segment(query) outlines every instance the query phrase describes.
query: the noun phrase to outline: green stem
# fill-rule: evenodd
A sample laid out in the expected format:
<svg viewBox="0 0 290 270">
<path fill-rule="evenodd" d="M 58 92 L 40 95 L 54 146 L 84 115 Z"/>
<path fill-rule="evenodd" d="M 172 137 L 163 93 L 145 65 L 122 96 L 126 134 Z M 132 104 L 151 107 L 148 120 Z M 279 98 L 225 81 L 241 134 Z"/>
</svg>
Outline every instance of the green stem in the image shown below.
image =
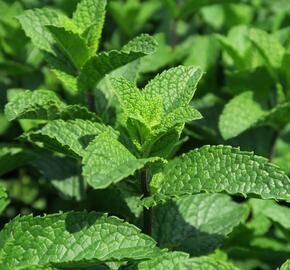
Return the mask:
<svg viewBox="0 0 290 270">
<path fill-rule="evenodd" d="M 268 156 L 269 160 L 272 161 L 275 156 L 276 152 L 276 145 L 280 135 L 280 131 L 279 130 L 275 130 L 277 131 L 274 131 L 270 144 L 270 146 Z"/>
<path fill-rule="evenodd" d="M 89 90 L 87 94 L 87 99 L 88 107 L 90 111 L 96 113 L 96 107 L 95 100 L 95 96 L 93 91 Z"/>
<path fill-rule="evenodd" d="M 177 34 L 178 19 L 179 18 L 175 17 L 173 19 L 171 30 L 171 45 L 172 49 L 175 49 L 176 46 L 178 41 Z"/>
<path fill-rule="evenodd" d="M 150 191 L 148 186 L 149 180 L 149 172 L 148 167 L 145 166 L 140 172 L 140 180 L 141 188 L 143 195 L 144 199 L 145 198 L 150 196 Z M 151 208 L 149 208 L 143 207 L 143 232 L 148 235 L 151 235 L 152 229 L 152 213 Z"/>
</svg>

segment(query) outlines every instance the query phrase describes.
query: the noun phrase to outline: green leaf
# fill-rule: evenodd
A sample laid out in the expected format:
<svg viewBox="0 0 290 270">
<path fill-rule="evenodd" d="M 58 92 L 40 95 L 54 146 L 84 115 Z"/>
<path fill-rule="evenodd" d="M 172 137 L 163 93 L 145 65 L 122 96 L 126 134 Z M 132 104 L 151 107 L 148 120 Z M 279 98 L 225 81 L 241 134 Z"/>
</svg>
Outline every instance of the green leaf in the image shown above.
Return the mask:
<svg viewBox="0 0 290 270">
<path fill-rule="evenodd" d="M 106 133 L 102 133 L 93 140 L 85 150 L 83 157 L 83 175 L 86 182 L 96 189 L 100 189 L 108 187 L 110 184 L 119 182 L 121 180 L 129 176 L 134 174 L 135 171 L 142 168 L 146 163 L 150 161 L 154 161 L 154 159 L 137 159 L 134 155 L 130 153 L 128 149 L 124 146 L 115 138 L 110 134 Z"/>
<path fill-rule="evenodd" d="M 80 119 L 65 121 L 60 119 L 49 122 L 42 128 L 38 130 L 29 132 L 23 135 L 32 142 L 41 142 L 45 148 L 55 151 L 61 152 L 72 156 L 78 158 L 83 156 L 84 150 L 87 146 L 89 142 L 93 140 L 95 136 L 103 132 L 108 131 L 112 137 L 114 133 L 113 130 L 100 123 L 92 122 L 88 120 L 84 120 Z"/>
<path fill-rule="evenodd" d="M 86 44 L 86 41 L 78 34 L 68 30 L 62 27 L 58 27 L 51 25 L 47 25 L 46 27 L 55 39 L 57 45 L 60 49 L 60 50 L 64 52 L 77 69 L 80 69 L 88 59 L 89 57 L 89 49 Z"/>
<path fill-rule="evenodd" d="M 110 13 L 118 25 L 121 30 L 128 36 L 133 36 L 141 30 L 146 24 L 146 23 L 154 13 L 160 7 L 160 3 L 158 1 L 150 0 L 145 2 L 141 2 L 138 0 L 130 0 L 125 2 L 121 1 L 120 2 L 116 1 L 109 1 L 109 7 Z"/>
<path fill-rule="evenodd" d="M 239 270 L 239 269 L 230 263 L 214 259 L 215 258 L 207 257 L 199 257 L 197 258 L 193 258 L 186 261 L 181 264 L 179 269 L 182 270 L 192 270 L 190 269 L 199 270 Z"/>
<path fill-rule="evenodd" d="M 55 54 L 55 50 L 52 45 L 55 43 L 54 39 L 45 27 L 47 25 L 62 26 L 65 19 L 64 15 L 63 15 L 55 10 L 47 8 L 42 8 L 44 9 L 39 9 L 27 10 L 22 14 L 17 17 L 19 21 L 27 36 L 30 37 L 34 45 L 40 49 L 46 51 L 50 53 Z"/>
<path fill-rule="evenodd" d="M 235 44 L 230 39 L 219 34 L 217 34 L 215 35 L 216 39 L 220 42 L 220 44 L 225 52 L 232 58 L 236 66 L 240 69 L 242 69 L 246 67 L 245 59 L 243 57 L 237 47 L 235 47 Z"/>
<path fill-rule="evenodd" d="M 184 124 L 185 122 L 189 122 L 195 120 L 200 119 L 203 117 L 202 116 L 197 110 L 190 106 L 183 106 L 174 110 L 170 113 L 166 115 L 161 124 L 161 128 L 159 129 L 163 129 L 166 130 L 166 131 L 179 124 Z"/>
<path fill-rule="evenodd" d="M 290 270 L 290 260 L 288 260 L 278 269 L 281 270 Z"/>
<path fill-rule="evenodd" d="M 50 181 L 53 186 L 63 194 L 69 198 L 73 198 L 80 201 L 83 197 L 85 188 L 83 179 L 80 174 L 80 170 L 76 160 L 73 160 L 66 157 L 62 157 L 54 155 L 44 153 L 40 153 L 31 163 L 34 167 L 40 171 L 40 172 L 46 179 Z"/>
<path fill-rule="evenodd" d="M 55 92 L 41 89 L 36 91 L 24 90 L 26 91 L 15 90 L 12 97 L 11 101 L 5 106 L 5 114 L 8 120 L 11 121 L 18 118 L 19 119 L 31 118 L 42 119 L 47 117 L 42 115 L 47 112 L 47 116 L 54 115 L 58 108 L 64 106 L 64 105 L 58 97 Z"/>
<path fill-rule="evenodd" d="M 73 119 L 78 118 L 83 119 L 96 120 L 96 116 L 85 108 L 78 105 L 67 105 L 61 101 L 58 97 L 55 92 L 48 90 L 44 90 L 40 89 L 35 91 L 25 90 L 26 91 L 15 90 L 11 99 L 9 103 L 6 104 L 5 109 L 5 114 L 8 120 L 11 121 L 17 119 L 33 119 L 52 120 L 61 118 L 65 120 Z"/>
<path fill-rule="evenodd" d="M 59 269 L 47 266 L 33 265 L 29 265 L 27 266 L 21 267 L 17 267 L 16 270 L 57 270 Z"/>
<path fill-rule="evenodd" d="M 128 118 L 134 119 L 140 122 L 150 129 L 159 124 L 161 119 L 161 115 L 163 111 L 162 101 L 160 96 L 153 97 L 152 99 L 148 99 L 143 95 L 143 91 L 141 91 L 136 87 L 134 83 L 123 78 L 114 78 L 114 77 L 110 79 L 112 86 L 117 97 L 120 103 L 121 107 L 125 113 L 125 121 Z"/>
<path fill-rule="evenodd" d="M 73 15 L 73 20 L 81 32 L 83 37 L 86 39 L 87 46 L 89 47 L 91 55 L 94 55 L 98 48 L 99 44 L 105 19 L 105 14 L 106 10 L 105 10 L 107 2 L 106 0 L 82 0 L 77 6 L 77 8 Z"/>
<path fill-rule="evenodd" d="M 247 91 L 235 97 L 227 103 L 219 119 L 219 127 L 222 137 L 226 140 L 237 136 L 248 129 L 257 126 L 271 126 L 279 130 L 285 127 L 285 125 L 289 123 L 290 103 L 285 103 L 279 104 L 275 107 L 268 111 L 264 110 L 259 102 L 255 100 L 254 93 L 250 91 Z"/>
<path fill-rule="evenodd" d="M 228 102 L 225 107 L 219 119 L 219 127 L 222 137 L 226 140 L 234 137 L 239 135 L 244 131 L 253 126 L 257 123 L 260 118 L 266 114 L 261 105 L 256 101 L 254 97 L 254 93 L 250 91 L 247 91 L 235 97 Z"/>
<path fill-rule="evenodd" d="M 92 266 L 100 262 L 120 261 L 144 259 L 149 258 L 158 252 L 155 241 L 147 235 L 141 233 L 138 228 L 123 221 L 115 217 L 109 217 L 105 214 L 100 214 L 93 212 L 69 212 L 36 217 L 28 216 L 18 217 L 12 220 L 0 233 L 0 246 L 1 270 L 14 270 L 17 266 L 40 265 L 46 265 L 48 264 L 61 267 L 81 267 Z"/>
<path fill-rule="evenodd" d="M 279 68 L 281 67 L 285 51 L 284 47 L 280 44 L 279 40 L 274 36 L 269 34 L 266 32 L 262 30 L 254 28 L 250 30 L 249 37 L 251 41 L 257 49 L 266 62 L 267 65 L 271 68 Z"/>
<path fill-rule="evenodd" d="M 267 217 L 273 221 L 281 225 L 286 229 L 290 229 L 290 219 L 289 221 L 290 209 L 287 207 L 278 205 L 276 202 L 268 200 L 251 199 L 250 204 L 252 205 L 254 213 L 257 214 L 261 214 Z"/>
<path fill-rule="evenodd" d="M 205 6 L 220 4 L 227 4 L 231 3 L 240 2 L 240 0 L 186 0 L 182 7 L 180 11 L 180 14 L 184 17 L 188 16 L 190 13 L 195 12 L 196 12 L 201 8 Z"/>
<path fill-rule="evenodd" d="M 127 127 L 131 139 L 136 146 L 138 150 L 149 153 L 154 150 L 156 144 L 160 143 L 161 137 L 174 130 L 175 134 L 170 134 L 171 145 L 165 152 L 170 152 L 178 140 L 184 123 L 201 118 L 201 114 L 189 105 L 195 91 L 198 82 L 202 74 L 201 69 L 194 67 L 188 67 L 179 66 L 179 67 L 170 69 L 158 75 L 145 86 L 140 92 L 134 83 L 122 78 L 111 78 L 112 86 L 124 113 L 124 123 Z"/>
<path fill-rule="evenodd" d="M 189 67 L 179 66 L 165 71 L 158 75 L 147 84 L 142 92 L 144 93 L 146 99 L 149 100 L 157 96 L 161 97 L 163 101 L 164 109 L 166 113 L 170 112 L 182 106 L 188 105 L 194 95 L 197 85 L 202 76 L 202 72 L 199 68 L 191 66 Z"/>
<path fill-rule="evenodd" d="M 0 176 L 26 164 L 30 161 L 34 159 L 33 155 L 30 152 L 23 148 L 17 146 L 9 145 L 0 145 Z"/>
<path fill-rule="evenodd" d="M 180 262 L 186 261 L 189 257 L 189 255 L 185 253 L 181 252 L 166 252 L 162 255 L 156 257 L 150 260 L 145 261 L 138 264 L 138 269 L 141 270 L 175 270 L 179 269 Z"/>
<path fill-rule="evenodd" d="M 83 91 L 87 91 L 94 88 L 101 79 L 107 74 L 114 70 L 135 60 L 145 55 L 150 54 L 154 52 L 157 45 L 154 39 L 150 35 L 144 34 L 135 38 L 131 41 L 120 51 L 115 50 L 107 52 L 103 52 L 93 57 L 84 65 L 78 78 L 78 85 L 79 89 Z"/>
<path fill-rule="evenodd" d="M 166 202 L 165 204 L 159 205 L 153 208 L 153 230 L 152 235 L 157 241 L 161 247 L 170 247 L 176 250 L 181 250 L 189 253 L 194 256 L 198 256 L 208 254 L 214 251 L 223 241 L 228 234 L 232 232 L 233 228 L 237 226 L 245 216 L 247 209 L 243 206 L 233 202 L 228 195 L 221 194 L 200 194 L 196 195 L 189 195 L 182 198 Z"/>
<path fill-rule="evenodd" d="M 265 199 L 289 200 L 290 196 L 290 180 L 282 170 L 276 166 L 270 163 L 264 157 L 256 156 L 250 152 L 240 151 L 237 147 L 221 146 L 204 146 L 198 149 L 195 149 L 174 159 L 167 164 L 162 171 L 154 176 L 151 182 L 152 191 L 157 195 L 174 196 L 204 192 L 209 192 L 213 193 L 220 192 L 226 192 L 230 194 L 239 194 L 244 196 L 253 194 Z"/>
</svg>

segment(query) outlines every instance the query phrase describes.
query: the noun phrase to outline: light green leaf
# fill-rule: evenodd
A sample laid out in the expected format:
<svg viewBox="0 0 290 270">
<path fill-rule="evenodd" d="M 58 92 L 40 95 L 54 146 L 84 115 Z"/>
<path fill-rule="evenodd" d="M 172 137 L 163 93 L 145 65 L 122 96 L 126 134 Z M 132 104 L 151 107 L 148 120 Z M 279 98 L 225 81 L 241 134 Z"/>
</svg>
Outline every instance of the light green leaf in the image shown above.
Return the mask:
<svg viewBox="0 0 290 270">
<path fill-rule="evenodd" d="M 290 270 L 290 260 L 288 260 L 278 269 L 281 270 Z"/>
<path fill-rule="evenodd" d="M 84 120 L 80 119 L 64 121 L 60 119 L 49 122 L 42 128 L 36 131 L 32 131 L 25 134 L 24 136 L 32 142 L 41 142 L 45 148 L 55 151 L 61 152 L 72 156 L 77 158 L 83 156 L 84 150 L 93 138 L 101 133 L 106 131 L 111 133 L 111 136 L 113 136 L 113 130 L 100 123 L 92 122 L 88 120 Z"/>
<path fill-rule="evenodd" d="M 226 192 L 230 194 L 252 195 L 257 195 L 265 199 L 289 200 L 290 196 L 290 180 L 283 171 L 263 157 L 257 156 L 250 152 L 240 151 L 237 147 L 221 146 L 204 146 L 198 149 L 193 150 L 176 158 L 168 163 L 164 168 L 162 172 L 153 176 L 151 183 L 152 190 L 157 195 L 176 196 L 195 193 L 206 192 L 216 193 L 217 192 Z"/>
<path fill-rule="evenodd" d="M 48 90 L 44 90 L 40 89 L 35 91 L 25 90 L 26 91 L 15 90 L 9 103 L 6 104 L 5 109 L 5 113 L 8 120 L 11 121 L 17 119 L 33 119 L 52 120 L 61 118 L 65 120 L 78 118 L 83 119 L 96 120 L 96 116 L 92 113 L 87 110 L 87 108 L 77 105 L 67 105 L 61 101 L 58 97 L 55 92 Z"/>
<path fill-rule="evenodd" d="M 255 100 L 253 92 L 247 91 L 235 97 L 227 103 L 219 119 L 219 127 L 222 137 L 227 140 L 234 137 L 239 135 L 243 132 L 250 128 L 257 126 L 271 126 L 277 129 L 282 129 L 290 120 L 289 113 L 290 115 L 290 103 L 285 103 L 279 104 L 275 107 L 268 111 L 264 110 L 259 102 Z"/>
<path fill-rule="evenodd" d="M 192 107 L 188 105 L 189 106 L 183 106 L 176 109 L 171 112 L 165 116 L 161 124 L 161 128 L 160 129 L 168 130 L 173 127 L 174 127 L 179 124 L 183 124 L 186 122 L 187 122 L 199 119 L 203 118 L 202 117 L 202 116 L 197 110 Z"/>
<path fill-rule="evenodd" d="M 186 261 L 181 264 L 179 269 L 182 270 L 193 270 L 191 269 L 198 270 L 239 270 L 239 269 L 230 263 L 222 261 L 220 261 L 210 257 L 198 257 L 196 258 L 192 258 Z"/>
<path fill-rule="evenodd" d="M 236 66 L 241 69 L 245 68 L 246 66 L 245 60 L 238 49 L 235 45 L 230 39 L 219 34 L 216 34 L 215 36 L 218 41 L 220 42 L 220 44 L 224 50 L 233 60 Z"/>
<path fill-rule="evenodd" d="M 137 37 L 131 41 L 120 51 L 115 50 L 107 52 L 103 52 L 93 57 L 84 65 L 78 78 L 78 85 L 79 89 L 83 91 L 87 91 L 95 87 L 100 80 L 107 74 L 116 69 L 137 59 L 145 55 L 150 54 L 154 52 L 157 45 L 154 39 L 150 36 L 146 34 Z"/>
<path fill-rule="evenodd" d="M 173 200 L 157 206 L 153 208 L 153 230 L 152 235 L 157 241 L 161 247 L 170 247 L 176 250 L 181 250 L 189 253 L 194 256 L 198 256 L 208 254 L 214 251 L 223 241 L 228 234 L 232 232 L 233 228 L 237 226 L 245 216 L 247 208 L 232 201 L 229 196 L 222 194 L 199 194 L 195 195 L 189 195 L 179 199 Z"/>
<path fill-rule="evenodd" d="M 256 124 L 260 118 L 266 114 L 261 105 L 256 101 L 254 97 L 254 93 L 250 91 L 247 91 L 235 97 L 228 102 L 225 107 L 219 119 L 219 127 L 222 137 L 226 140 L 235 137 Z"/>
<path fill-rule="evenodd" d="M 143 91 L 141 91 L 136 87 L 134 83 L 125 79 L 121 77 L 119 78 L 111 78 L 111 82 L 112 86 L 122 108 L 125 113 L 125 121 L 129 118 L 137 120 L 143 124 L 150 129 L 159 124 L 161 119 L 161 115 L 163 112 L 163 107 L 161 97 L 159 96 L 146 100 L 145 96 L 143 95 Z"/>
<path fill-rule="evenodd" d="M 78 27 L 82 34 L 82 35 L 86 40 L 87 44 L 90 49 L 90 55 L 94 55 L 98 48 L 99 44 L 105 19 L 105 14 L 106 10 L 105 10 L 107 2 L 106 0 L 82 0 L 78 5 L 76 10 L 73 15 L 73 20 Z"/>
<path fill-rule="evenodd" d="M 141 270 L 178 270 L 179 268 L 180 262 L 186 261 L 189 257 L 189 255 L 185 253 L 181 252 L 166 252 L 162 255 L 156 257 L 150 260 L 145 261 L 138 264 L 138 269 Z"/>
<path fill-rule="evenodd" d="M 80 69 L 88 59 L 89 57 L 89 49 L 86 44 L 86 41 L 77 33 L 75 33 L 62 27 L 58 27 L 51 25 L 47 25 L 46 27 L 48 30 L 52 35 L 55 40 L 57 45 L 62 52 L 67 56 L 77 69 Z"/>
<path fill-rule="evenodd" d="M 106 133 L 102 133 L 93 140 L 85 150 L 83 157 L 83 173 L 84 178 L 92 187 L 96 189 L 100 189 L 108 187 L 110 184 L 119 182 L 121 180 L 129 176 L 134 174 L 135 171 L 142 168 L 146 163 L 150 161 L 154 161 L 154 159 L 137 159 L 134 155 L 130 153 L 128 149 L 124 146 L 115 138 L 110 134 Z"/>
<path fill-rule="evenodd" d="M 22 14 L 17 17 L 19 21 L 27 36 L 30 37 L 34 45 L 39 48 L 50 53 L 55 54 L 55 49 L 52 47 L 55 42 L 52 36 L 44 26 L 47 25 L 62 26 L 65 16 L 55 10 L 47 8 L 42 8 L 44 9 L 39 9 L 27 10 Z"/>
<path fill-rule="evenodd" d="M 112 78 L 111 83 L 122 109 L 125 114 L 124 121 L 127 126 L 131 139 L 138 149 L 144 152 L 154 151 L 155 144 L 160 143 L 161 137 L 175 128 L 175 134 L 171 134 L 170 138 L 172 141 L 166 146 L 171 146 L 163 152 L 170 152 L 177 142 L 185 122 L 202 118 L 200 113 L 189 105 L 195 91 L 198 81 L 203 73 L 197 67 L 188 67 L 178 66 L 180 67 L 170 69 L 158 75 L 152 80 L 141 90 L 136 87 L 134 83 L 122 78 Z"/>
<path fill-rule="evenodd" d="M 5 109 L 5 114 L 8 120 L 11 121 L 18 118 L 19 119 L 31 118 L 42 119 L 55 114 L 58 109 L 65 105 L 58 97 L 55 92 L 46 90 L 38 89 L 40 90 L 33 91 L 27 90 L 23 91 L 19 90 L 13 92 L 12 98 L 10 102 L 6 104 Z M 47 116 L 45 116 L 43 115 L 47 113 Z"/>
<path fill-rule="evenodd" d="M 136 260 L 149 258 L 158 252 L 155 241 L 147 235 L 141 233 L 138 228 L 123 221 L 115 217 L 109 217 L 105 214 L 100 214 L 93 212 L 69 212 L 36 217 L 28 216 L 18 217 L 11 221 L 0 233 L 0 246 L 1 270 L 14 270 L 17 266 L 40 265 L 46 265 L 48 264 L 61 267 L 80 267 L 93 266 L 99 262 L 124 261 L 131 259 Z"/>
<path fill-rule="evenodd" d="M 281 225 L 286 229 L 290 229 L 290 222 L 289 218 L 290 214 L 290 209 L 284 206 L 279 206 L 276 202 L 268 200 L 251 199 L 250 202 L 253 208 L 254 213 L 257 215 L 257 214 L 261 214 L 267 217 L 273 221 Z"/>
<path fill-rule="evenodd" d="M 249 37 L 251 41 L 258 50 L 259 52 L 266 62 L 267 65 L 271 68 L 279 68 L 281 67 L 285 51 L 284 47 L 280 44 L 279 40 L 275 36 L 271 35 L 266 32 L 262 30 L 254 28 L 250 30 Z"/>
<path fill-rule="evenodd" d="M 149 100 L 157 96 L 161 97 L 163 101 L 164 109 L 166 113 L 173 111 L 179 107 L 188 105 L 194 95 L 196 88 L 197 84 L 201 78 L 202 72 L 199 68 L 191 66 L 189 67 L 179 66 L 165 71 L 158 75 L 148 83 L 145 87 L 143 91 L 146 99 Z"/>
</svg>

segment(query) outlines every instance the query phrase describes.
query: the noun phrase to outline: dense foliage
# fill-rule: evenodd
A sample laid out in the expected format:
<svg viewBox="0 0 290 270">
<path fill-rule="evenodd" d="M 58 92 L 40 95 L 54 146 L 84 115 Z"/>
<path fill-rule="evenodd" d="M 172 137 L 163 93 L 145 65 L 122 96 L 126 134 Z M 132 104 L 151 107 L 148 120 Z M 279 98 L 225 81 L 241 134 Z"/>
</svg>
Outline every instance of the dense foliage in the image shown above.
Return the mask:
<svg viewBox="0 0 290 270">
<path fill-rule="evenodd" d="M 0 0 L 0 233 L 0 270 L 113 269 L 168 270 L 172 269 L 221 270 L 290 269 L 290 116 L 290 2 L 286 0 L 77 0 Z"/>
</svg>

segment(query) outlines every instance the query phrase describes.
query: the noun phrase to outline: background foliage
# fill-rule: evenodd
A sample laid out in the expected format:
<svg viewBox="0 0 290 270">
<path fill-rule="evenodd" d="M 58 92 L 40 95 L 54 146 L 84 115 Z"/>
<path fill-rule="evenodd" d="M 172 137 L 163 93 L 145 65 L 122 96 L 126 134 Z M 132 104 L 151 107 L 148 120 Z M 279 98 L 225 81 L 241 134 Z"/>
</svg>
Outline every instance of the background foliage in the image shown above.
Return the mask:
<svg viewBox="0 0 290 270">
<path fill-rule="evenodd" d="M 69 133 L 76 126 L 99 134 L 105 128 L 96 124 L 89 126 L 82 120 L 72 120 L 74 115 L 84 119 L 92 119 L 97 114 L 99 120 L 114 126 L 122 120 L 117 99 L 111 88 L 121 82 L 111 80 L 109 74 L 123 76 L 141 89 L 158 74 L 167 69 L 181 65 L 188 69 L 192 66 L 199 66 L 204 73 L 198 85 L 198 90 L 190 104 L 202 114 L 202 119 L 188 122 L 181 135 L 181 141 L 171 149 L 157 150 L 158 156 L 173 157 L 205 145 L 229 145 L 267 158 L 290 175 L 290 69 L 290 2 L 286 0 L 147 0 L 108 0 L 106 16 L 99 16 L 93 34 L 84 28 L 88 23 L 81 15 L 74 15 L 79 27 L 83 29 L 90 49 L 89 53 L 84 50 L 83 40 L 78 39 L 71 28 L 71 32 L 52 26 L 43 29 L 37 24 L 41 11 L 37 16 L 26 11 L 35 8 L 49 7 L 71 18 L 80 0 L 74 0 L 0 0 L 0 181 L 7 191 L 9 197 L 0 201 L 0 228 L 18 215 L 52 213 L 83 210 L 105 212 L 123 219 L 142 228 L 140 193 L 132 176 L 122 182 L 120 176 L 110 175 L 111 182 L 94 183 L 90 168 L 84 170 L 82 179 L 79 161 L 74 157 L 83 156 L 81 144 L 72 149 L 64 147 L 58 155 L 29 142 L 52 143 L 51 130 L 58 130 L 64 146 L 68 139 L 74 140 Z M 238 196 L 198 194 L 173 199 L 154 207 L 153 216 L 152 235 L 161 247 L 168 248 L 176 252 L 167 254 L 160 267 L 159 256 L 155 260 L 145 261 L 137 266 L 141 269 L 168 269 L 166 263 L 186 257 L 190 254 L 193 258 L 185 262 L 183 267 L 205 267 L 199 269 L 277 269 L 290 257 L 290 216 L 289 203 Z M 74 65 L 63 68 L 63 53 L 56 48 L 49 38 L 42 40 L 45 31 L 49 31 L 62 47 L 66 47 L 66 42 L 73 44 L 66 53 Z M 134 251 L 137 258 L 149 258 L 155 244 L 144 236 L 144 247 Z M 135 169 L 157 160 L 137 159 L 120 147 L 118 154 L 125 155 Z M 32 111 L 17 110 L 19 103 L 27 104 L 36 102 L 44 96 L 50 100 L 39 107 L 35 106 Z M 33 129 L 45 123 L 43 113 L 48 120 L 58 120 L 40 132 Z M 114 131 L 106 127 L 103 140 L 114 137 Z M 117 219 L 103 215 L 102 219 L 115 224 L 121 221 Z M 87 167 L 95 166 L 89 155 L 83 159 Z M 26 223 L 36 227 L 41 218 L 30 223 L 28 216 L 21 226 Z M 119 257 L 115 254 L 102 254 L 109 261 Z M 119 264 L 110 262 L 105 267 L 118 270 Z M 170 194 L 165 182 L 160 189 L 161 193 Z M 34 114 L 43 115 L 37 120 L 24 119 Z M 98 49 L 98 53 L 90 63 L 85 62 Z M 71 220 L 82 218 L 83 212 L 78 212 L 77 217 L 72 215 Z M 150 115 L 140 115 L 150 119 L 159 113 L 155 111 Z M 128 228 L 133 236 L 138 233 L 133 226 Z M 68 226 L 61 219 L 57 219 L 60 227 Z M 232 194 L 236 193 L 230 185 L 226 191 Z M 52 13 L 50 20 L 56 23 L 58 19 Z M 84 89 L 90 89 L 88 102 Z M 168 169 L 166 173 L 174 179 L 175 175 Z M 91 112 L 76 105 L 87 105 Z M 218 157 L 207 168 L 204 164 L 204 171 L 217 162 Z M 104 22 L 103 33 L 97 26 Z M 154 37 L 158 44 L 148 36 L 141 33 L 147 33 Z M 0 198 L 7 196 L 0 188 Z M 207 260 L 196 256 L 210 255 Z M 138 47 L 140 40 L 147 46 Z M 287 263 L 280 269 L 290 269 Z M 192 119 L 201 118 L 195 113 Z M 110 67 L 111 59 L 117 59 Z M 17 241 L 21 243 L 21 232 Z M 106 7 L 99 6 L 99 12 Z M 91 152 L 98 151 L 92 147 Z M 153 110 L 158 109 L 151 104 Z"/>
</svg>

